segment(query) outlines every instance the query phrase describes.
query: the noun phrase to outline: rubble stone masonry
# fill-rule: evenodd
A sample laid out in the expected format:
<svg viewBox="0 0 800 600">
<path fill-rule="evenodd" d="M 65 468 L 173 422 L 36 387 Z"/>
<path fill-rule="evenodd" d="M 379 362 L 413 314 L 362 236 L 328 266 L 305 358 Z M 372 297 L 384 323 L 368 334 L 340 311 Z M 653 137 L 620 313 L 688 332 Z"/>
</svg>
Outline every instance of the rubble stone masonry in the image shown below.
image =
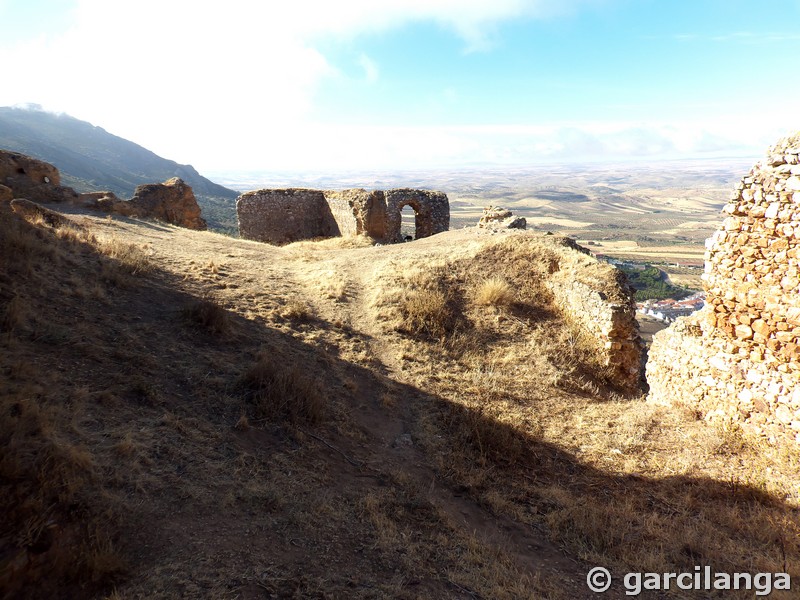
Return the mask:
<svg viewBox="0 0 800 600">
<path fill-rule="evenodd" d="M 333 219 L 322 191 L 290 188 L 278 190 L 261 190 L 242 194 L 237 200 L 237 216 L 241 238 L 281 245 L 305 239 L 337 235 L 331 224 Z"/>
<path fill-rule="evenodd" d="M 700 312 L 683 318 L 654 337 L 647 368 L 651 402 L 686 405 L 707 419 L 739 424 L 776 442 L 792 439 L 800 443 L 800 265 L 800 132 L 779 142 L 739 183 L 730 201 L 723 209 L 725 217 L 722 225 L 706 243 L 706 261 L 704 277 L 707 304 Z"/>
<path fill-rule="evenodd" d="M 401 211 L 406 206 L 411 206 L 415 213 L 416 231 L 415 239 L 426 237 L 449 230 L 449 203 L 446 195 L 440 192 L 402 188 L 385 191 L 367 191 L 359 188 L 340 191 L 325 191 L 305 189 L 267 189 L 243 193 L 237 200 L 237 216 L 241 238 L 280 245 L 306 239 L 364 234 L 384 243 L 401 242 Z"/>
<path fill-rule="evenodd" d="M 569 318 L 590 335 L 597 345 L 597 352 L 604 366 L 612 370 L 611 379 L 617 387 L 626 392 L 641 394 L 641 373 L 643 346 L 635 316 L 635 304 L 632 296 L 623 302 L 612 302 L 600 292 L 580 281 L 560 279 L 556 277 L 546 283 L 554 296 L 555 303 Z"/>
</svg>

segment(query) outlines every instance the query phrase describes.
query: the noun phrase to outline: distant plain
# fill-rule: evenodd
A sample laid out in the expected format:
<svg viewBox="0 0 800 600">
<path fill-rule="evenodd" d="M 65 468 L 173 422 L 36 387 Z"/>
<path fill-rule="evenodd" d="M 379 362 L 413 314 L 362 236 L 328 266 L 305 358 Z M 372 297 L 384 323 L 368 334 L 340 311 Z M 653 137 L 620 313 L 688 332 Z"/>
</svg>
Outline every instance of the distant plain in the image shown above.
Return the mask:
<svg viewBox="0 0 800 600">
<path fill-rule="evenodd" d="M 451 210 L 451 230 L 476 225 L 484 206 L 491 204 L 502 206 L 527 219 L 529 228 L 572 236 L 597 254 L 643 262 L 667 263 L 671 279 L 676 283 L 699 287 L 699 268 L 702 264 L 705 241 L 722 221 L 720 212 L 737 183 L 755 162 L 755 157 L 618 164 L 550 165 L 411 171 L 326 174 L 316 173 L 232 172 L 208 173 L 216 182 L 241 191 L 262 188 L 301 187 L 336 189 L 355 187 L 386 189 L 397 187 L 415 187 L 441 190 L 448 194 Z"/>
</svg>

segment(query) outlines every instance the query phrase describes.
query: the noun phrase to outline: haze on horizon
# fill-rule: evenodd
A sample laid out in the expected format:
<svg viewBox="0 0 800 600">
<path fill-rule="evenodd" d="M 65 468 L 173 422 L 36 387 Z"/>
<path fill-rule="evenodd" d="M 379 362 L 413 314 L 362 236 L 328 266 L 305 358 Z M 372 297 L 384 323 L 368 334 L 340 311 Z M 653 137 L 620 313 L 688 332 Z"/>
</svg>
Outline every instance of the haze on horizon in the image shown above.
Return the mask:
<svg viewBox="0 0 800 600">
<path fill-rule="evenodd" d="M 760 156 L 766 146 L 800 126 L 800 79 L 791 75 L 791 63 L 800 50 L 800 0 L 771 3 L 769 11 L 754 1 L 720 0 L 662 2 L 623 0 L 411 0 L 269 3 L 230 0 L 224 4 L 181 0 L 125 2 L 94 0 L 0 0 L 0 22 L 5 24 L 0 53 L 6 72 L 0 94 L 0 106 L 33 103 L 83 119 L 179 162 L 192 164 L 201 171 L 451 168 L 466 165 L 520 165 L 546 162 Z"/>
</svg>

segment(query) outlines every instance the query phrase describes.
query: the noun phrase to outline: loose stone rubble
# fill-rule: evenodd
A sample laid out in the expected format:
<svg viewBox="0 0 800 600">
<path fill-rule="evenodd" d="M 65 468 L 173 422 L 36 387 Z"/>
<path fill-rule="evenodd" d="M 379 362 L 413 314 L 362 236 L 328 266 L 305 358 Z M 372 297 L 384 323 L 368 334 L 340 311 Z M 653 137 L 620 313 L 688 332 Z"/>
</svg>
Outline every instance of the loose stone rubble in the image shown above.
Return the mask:
<svg viewBox="0 0 800 600">
<path fill-rule="evenodd" d="M 491 230 L 504 229 L 526 229 L 527 225 L 527 220 L 523 217 L 515 217 L 510 210 L 500 207 L 490 205 L 484 208 L 484 212 L 479 221 L 478 227 Z"/>
</svg>

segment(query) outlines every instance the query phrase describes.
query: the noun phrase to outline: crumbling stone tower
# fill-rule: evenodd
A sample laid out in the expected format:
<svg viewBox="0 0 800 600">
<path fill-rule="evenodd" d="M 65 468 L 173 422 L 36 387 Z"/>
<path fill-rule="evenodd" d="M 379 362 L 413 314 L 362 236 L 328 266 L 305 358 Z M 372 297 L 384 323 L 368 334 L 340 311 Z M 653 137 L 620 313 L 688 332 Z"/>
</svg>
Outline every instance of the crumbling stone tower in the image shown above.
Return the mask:
<svg viewBox="0 0 800 600">
<path fill-rule="evenodd" d="M 682 404 L 699 411 L 708 419 L 720 419 L 728 423 L 738 423 L 753 431 L 775 440 L 791 438 L 800 443 L 800 253 L 800 137 L 800 132 L 781 141 L 769 150 L 767 158 L 755 166 L 742 180 L 723 211 L 726 217 L 722 225 L 707 242 L 704 282 L 707 296 L 705 308 L 655 335 L 647 368 L 647 378 L 651 388 L 649 400 L 671 404 Z"/>
</svg>

